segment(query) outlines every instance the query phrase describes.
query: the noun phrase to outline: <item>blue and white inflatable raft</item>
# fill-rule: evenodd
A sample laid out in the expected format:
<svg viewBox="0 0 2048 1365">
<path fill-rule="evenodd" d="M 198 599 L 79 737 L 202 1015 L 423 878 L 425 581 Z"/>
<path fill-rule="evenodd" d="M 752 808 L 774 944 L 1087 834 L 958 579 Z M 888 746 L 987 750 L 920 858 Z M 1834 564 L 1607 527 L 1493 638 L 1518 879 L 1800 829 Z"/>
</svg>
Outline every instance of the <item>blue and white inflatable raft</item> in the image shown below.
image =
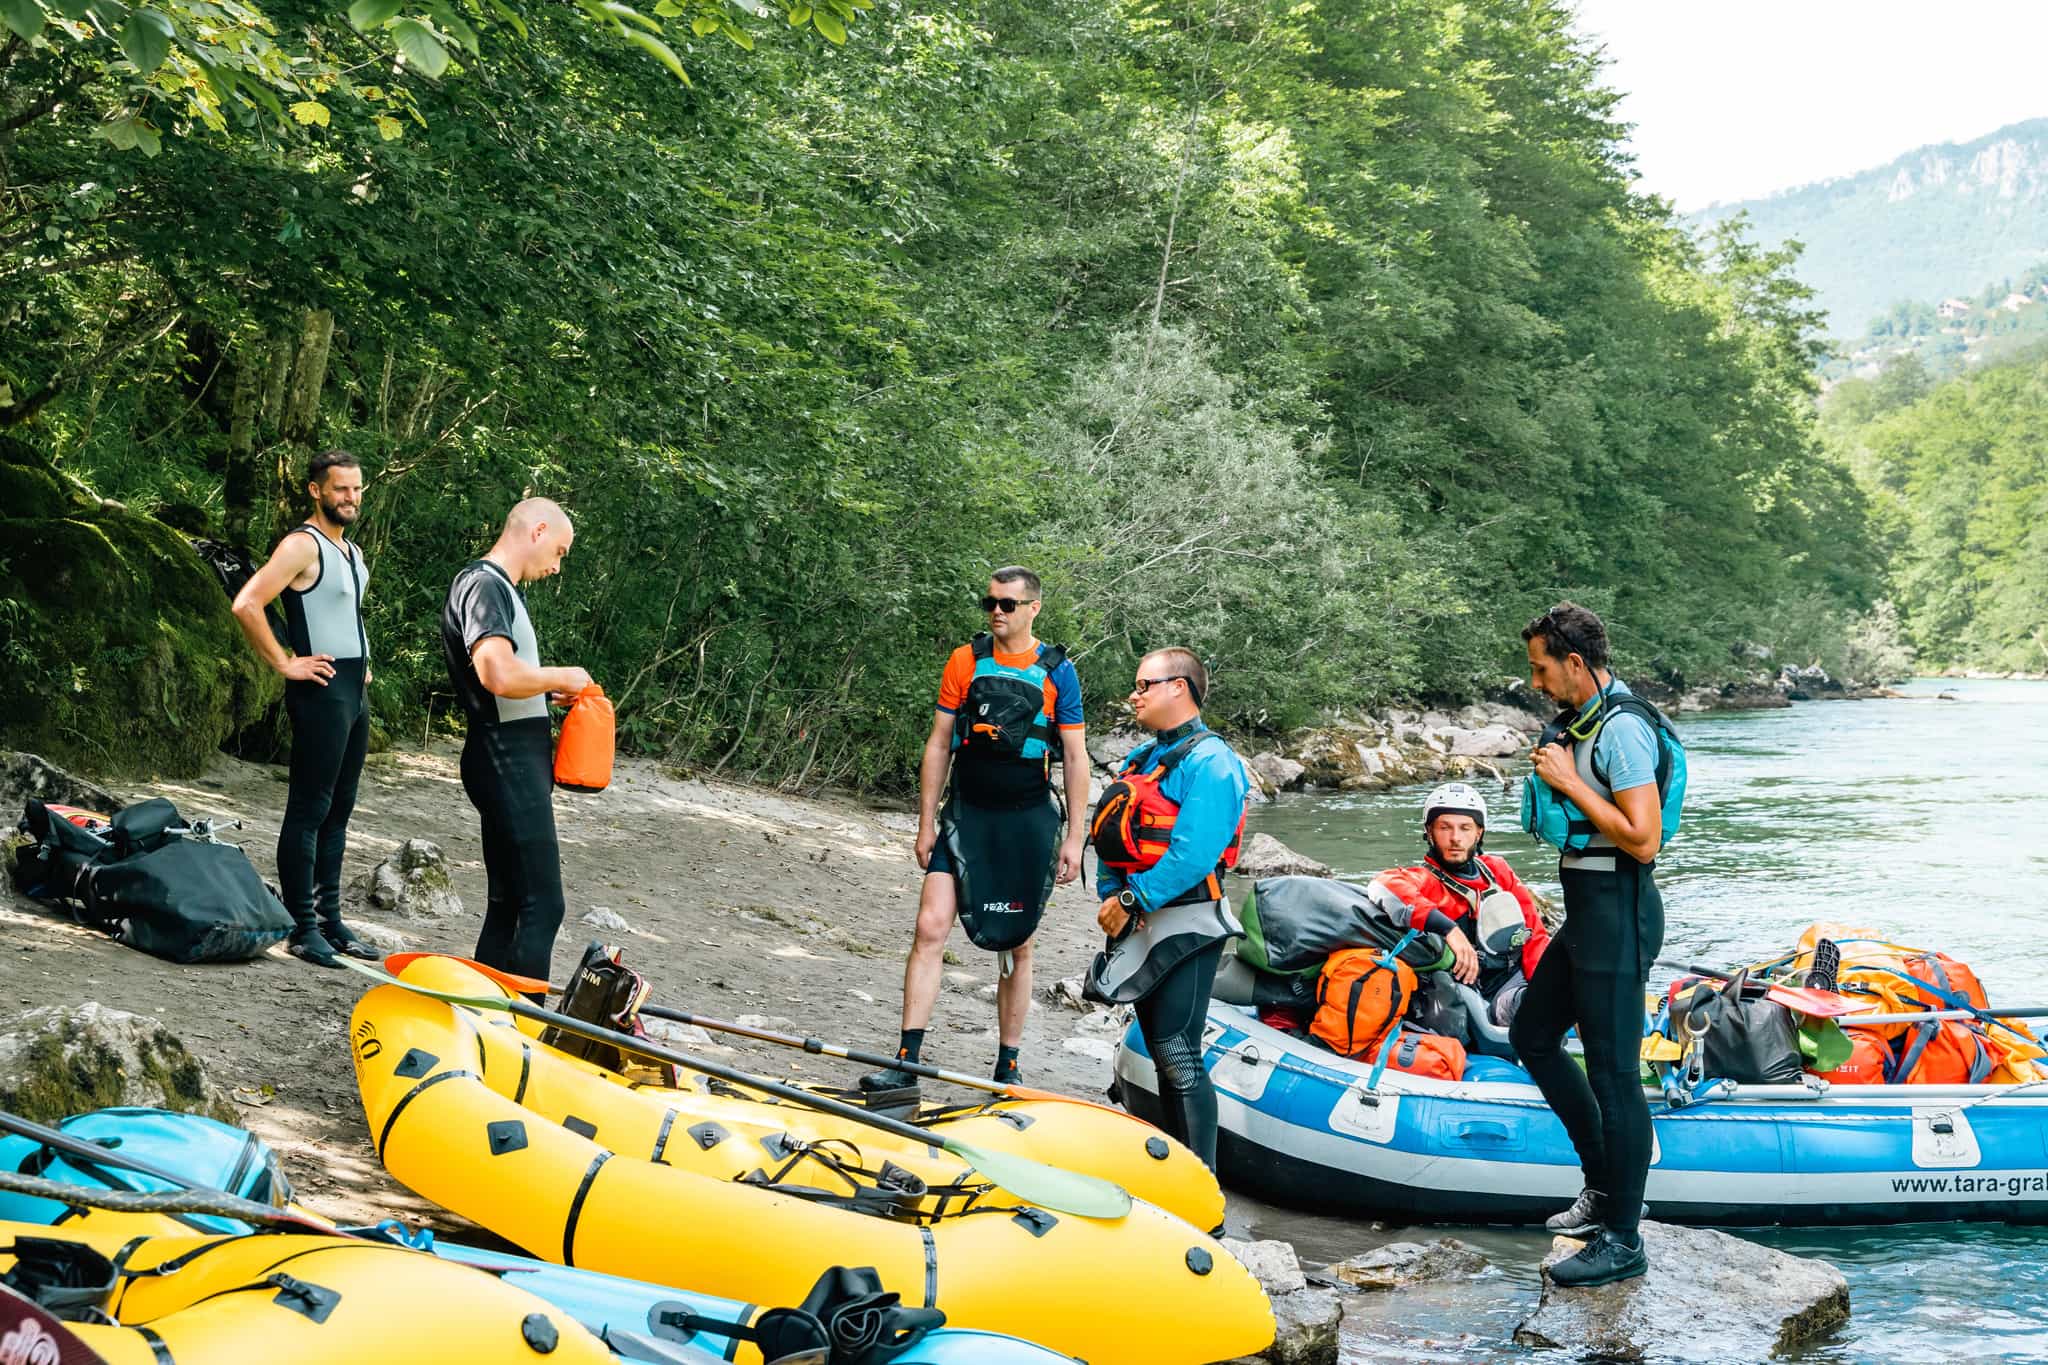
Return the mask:
<svg viewBox="0 0 2048 1365">
<path fill-rule="evenodd" d="M 1524 1070 L 1495 1058 L 1474 1057 L 1463 1080 L 1449 1083 L 1385 1071 L 1373 1087 L 1370 1067 L 1260 1023 L 1248 1008 L 1211 1001 L 1205 1033 L 1205 1061 L 1219 1094 L 1219 1164 L 1225 1185 L 1279 1205 L 1411 1222 L 1520 1224 L 1540 1221 L 1570 1204 L 1584 1181 L 1567 1135 Z M 1655 1143 L 1647 1191 L 1652 1217 L 1673 1223 L 1826 1225 L 1965 1221 L 2048 1222 L 2048 1082 L 2019 1086 L 1830 1086 L 1816 1079 L 1807 1085 L 1743 1086 L 1712 1082 L 1702 1098 L 1675 1109 L 1652 1091 Z M 1152 1121 L 1161 1117 L 1154 1066 L 1134 1025 L 1118 1053 L 1116 1095 L 1129 1110 Z"/>
</svg>

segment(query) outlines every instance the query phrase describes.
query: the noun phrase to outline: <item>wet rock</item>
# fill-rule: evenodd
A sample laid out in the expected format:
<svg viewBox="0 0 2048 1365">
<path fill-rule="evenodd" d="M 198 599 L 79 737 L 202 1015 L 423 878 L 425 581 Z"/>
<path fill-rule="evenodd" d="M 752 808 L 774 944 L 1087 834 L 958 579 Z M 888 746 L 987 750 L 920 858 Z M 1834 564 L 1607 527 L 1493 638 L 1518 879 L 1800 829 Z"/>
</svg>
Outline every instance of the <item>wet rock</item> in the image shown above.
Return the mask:
<svg viewBox="0 0 2048 1365">
<path fill-rule="evenodd" d="M 580 922 L 588 925 L 602 932 L 630 932 L 630 925 L 624 917 L 607 907 L 594 907 L 579 918 Z"/>
<path fill-rule="evenodd" d="M 119 811 L 126 803 L 103 788 L 76 776 L 32 753 L 9 750 L 0 752 L 0 818 L 10 824 L 22 814 L 28 799 L 79 807 L 106 815 Z"/>
<path fill-rule="evenodd" d="M 1367 767 L 1364 753 L 1379 743 L 1378 734 L 1353 727 L 1332 727 L 1300 731 L 1290 736 L 1288 757 L 1302 765 L 1304 779 L 1310 784 L 1327 787 L 1341 786 L 1346 779 L 1366 775 Z"/>
<path fill-rule="evenodd" d="M 1256 1278 L 1269 1296 L 1296 1292 L 1308 1287 L 1295 1247 L 1285 1241 L 1273 1240 L 1252 1241 L 1223 1237 L 1220 1244 Z"/>
<path fill-rule="evenodd" d="M 1579 1249 L 1581 1242 L 1558 1237 L 1545 1261 L 1542 1298 L 1537 1310 L 1516 1329 L 1514 1341 L 1525 1346 L 1566 1348 L 1577 1354 L 1622 1361 L 1638 1361 L 1694 1351 L 1709 1340 L 1716 1359 L 1761 1361 L 1830 1335 L 1849 1319 L 1849 1288 L 1841 1272 L 1826 1262 L 1790 1255 L 1713 1230 L 1647 1222 L 1641 1225 L 1649 1261 L 1649 1272 L 1640 1278 L 1590 1289 L 1560 1289 L 1550 1281 L 1550 1266 Z"/>
<path fill-rule="evenodd" d="M 28 1010 L 0 1025 L 0 1107 L 39 1121 L 51 1122 L 87 1110 L 117 1106 L 155 1107 L 205 1114 L 231 1123 L 235 1119 L 226 1089 L 213 1081 L 181 1040 L 155 1019 L 88 1001 L 75 1006 L 46 1006 Z"/>
<path fill-rule="evenodd" d="M 1343 1303 L 1334 1290 L 1308 1288 L 1270 1296 L 1276 1331 L 1274 1343 L 1258 1355 L 1239 1358 L 1228 1365 L 1337 1365 Z"/>
<path fill-rule="evenodd" d="M 1289 790 L 1302 783 L 1306 770 L 1304 764 L 1275 752 L 1266 752 L 1254 756 L 1247 761 L 1247 766 L 1275 790 Z"/>
<path fill-rule="evenodd" d="M 411 838 L 351 887 L 352 897 L 380 913 L 425 919 L 451 918 L 465 912 L 460 896 L 453 889 L 445 856 L 440 846 L 426 839 Z"/>
<path fill-rule="evenodd" d="M 1430 1243 L 1395 1242 L 1327 1266 L 1324 1274 L 1360 1290 L 1386 1290 L 1435 1281 L 1468 1277 L 1485 1269 L 1489 1263 L 1484 1256 L 1458 1239 L 1446 1237 Z"/>
<path fill-rule="evenodd" d="M 1270 835 L 1259 833 L 1251 836 L 1244 844 L 1235 871 L 1240 876 L 1255 879 L 1277 876 L 1298 875 L 1329 877 L 1333 874 L 1330 868 L 1292 850 Z"/>
</svg>

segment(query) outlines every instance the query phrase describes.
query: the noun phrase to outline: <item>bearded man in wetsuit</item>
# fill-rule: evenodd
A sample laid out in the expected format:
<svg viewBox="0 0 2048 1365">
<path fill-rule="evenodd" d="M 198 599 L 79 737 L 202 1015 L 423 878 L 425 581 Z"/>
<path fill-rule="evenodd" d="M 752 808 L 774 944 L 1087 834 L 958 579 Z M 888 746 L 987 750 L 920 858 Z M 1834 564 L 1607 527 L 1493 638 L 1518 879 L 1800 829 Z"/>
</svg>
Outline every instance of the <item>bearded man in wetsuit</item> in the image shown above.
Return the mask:
<svg viewBox="0 0 2048 1365">
<path fill-rule="evenodd" d="M 360 548 L 345 536 L 360 512 L 363 484 L 360 462 L 346 450 L 320 452 L 309 462 L 306 487 L 315 509 L 307 521 L 285 533 L 264 565 L 238 591 L 231 610 L 253 650 L 286 680 L 284 704 L 293 729 L 287 797 L 276 850 L 279 886 L 295 926 L 286 945 L 291 954 L 321 967 L 340 967 L 336 952 L 373 960 L 377 951 L 355 936 L 340 918 L 341 877 L 347 834 L 367 748 L 370 665 L 361 604 L 369 576 Z M 267 607 L 281 595 L 291 651 L 288 655 L 271 630 Z"/>
<path fill-rule="evenodd" d="M 1638 1229 L 1653 1143 L 1652 1124 L 1639 1073 L 1646 979 L 1664 938 L 1663 905 L 1652 873 L 1662 840 L 1658 736 L 1639 710 L 1614 704 L 1630 690 L 1610 673 L 1608 637 L 1600 617 L 1580 605 L 1564 601 L 1537 618 L 1523 630 L 1532 686 L 1566 709 L 1566 728 L 1534 751 L 1535 775 L 1591 823 L 1583 849 L 1559 858 L 1566 920 L 1536 968 L 1510 1030 L 1511 1045 L 1565 1127 L 1580 1158 L 1586 1185 L 1572 1206 L 1545 1224 L 1554 1233 L 1592 1238 L 1582 1251 L 1552 1267 L 1553 1282 L 1568 1287 L 1592 1286 L 1642 1275 L 1648 1267 Z M 1563 1050 L 1564 1037 L 1576 1025 L 1584 1046 L 1584 1070 Z"/>
<path fill-rule="evenodd" d="M 547 979 L 552 949 L 565 909 L 553 806 L 553 741 L 548 702 L 565 705 L 592 682 L 582 667 L 544 666 L 522 591 L 523 584 L 556 574 L 574 541 L 574 530 L 566 513 L 549 498 L 528 498 L 513 507 L 494 546 L 455 575 L 443 608 L 440 630 L 450 679 L 469 721 L 460 767 L 464 788 L 480 817 L 488 889 L 485 916 L 473 957 L 504 972 Z"/>
</svg>

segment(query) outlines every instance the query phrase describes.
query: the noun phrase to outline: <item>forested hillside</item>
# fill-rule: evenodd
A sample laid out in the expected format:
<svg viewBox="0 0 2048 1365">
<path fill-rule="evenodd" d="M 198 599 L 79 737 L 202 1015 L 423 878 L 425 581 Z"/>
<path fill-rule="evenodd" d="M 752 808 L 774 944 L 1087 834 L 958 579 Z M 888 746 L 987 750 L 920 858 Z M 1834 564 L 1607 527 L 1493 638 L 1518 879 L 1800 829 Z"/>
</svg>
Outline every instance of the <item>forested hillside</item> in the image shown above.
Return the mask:
<svg viewBox="0 0 2048 1365">
<path fill-rule="evenodd" d="M 483 8 L 360 0 L 351 12 L 302 0 L 179 0 L 176 31 L 262 37 L 236 67 L 202 44 L 155 50 L 149 8 L 59 0 L 32 44 L 16 19 L 42 0 L 0 0 L 12 32 L 0 51 L 0 425 L 103 495 L 266 545 L 307 452 L 338 443 L 364 457 L 377 713 L 412 730 L 447 709 L 435 618 L 448 579 L 526 490 L 562 498 L 579 525 L 567 570 L 529 594 L 549 654 L 588 666 L 617 700 L 628 737 L 690 763 L 787 783 L 906 783 L 945 651 L 981 625 L 973 605 L 991 565 L 1023 560 L 1047 574 L 1043 635 L 1072 645 L 1094 704 L 1121 694 L 1138 652 L 1185 642 L 1214 661 L 1214 711 L 1236 724 L 1285 724 L 1321 707 L 1470 693 L 1518 667 L 1521 622 L 1567 593 L 1610 613 L 1624 671 L 1710 681 L 1746 642 L 1826 659 L 1878 593 L 1863 494 L 1814 439 L 1815 312 L 1787 257 L 1720 233 L 1708 249 L 1626 187 L 1610 93 L 1562 3 L 1011 0 L 854 8 L 661 3 L 685 86 L 622 6 Z M 102 686 L 119 659 L 54 659 L 18 639 L 2 650 L 12 687 Z M 434 78 L 406 24 L 449 38 Z M 0 596 L 47 566 L 0 564 Z"/>
<path fill-rule="evenodd" d="M 1806 247 L 1799 273 L 1813 287 L 1828 330 L 1837 337 L 1854 337 L 1902 301 L 1924 301 L 1930 308 L 1949 295 L 1973 296 L 1989 282 L 2019 275 L 2048 256 L 2048 119 L 2034 119 L 1998 130 L 1968 143 L 1922 146 L 1882 166 L 1752 200 L 1710 207 L 1691 217 L 1702 228 L 1744 217 L 1759 242 L 1770 247 L 1794 240 Z"/>
<path fill-rule="evenodd" d="M 2048 351 L 2038 348 L 2028 356 L 1934 385 L 1912 357 L 1895 361 L 1874 380 L 1851 379 L 1831 390 L 1822 423 L 1827 442 L 1874 489 L 1875 515 L 1891 554 L 1893 583 L 1909 636 L 1925 661 L 1999 670 L 2048 671 Z"/>
</svg>

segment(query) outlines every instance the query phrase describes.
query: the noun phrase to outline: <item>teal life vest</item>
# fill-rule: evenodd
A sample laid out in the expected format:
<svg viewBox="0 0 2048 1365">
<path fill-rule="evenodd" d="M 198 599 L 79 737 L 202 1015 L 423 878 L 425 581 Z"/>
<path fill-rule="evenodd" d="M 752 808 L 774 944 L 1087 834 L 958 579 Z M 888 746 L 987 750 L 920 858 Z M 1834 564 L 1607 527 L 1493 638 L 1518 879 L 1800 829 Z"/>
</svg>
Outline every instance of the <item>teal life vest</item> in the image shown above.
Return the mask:
<svg viewBox="0 0 2048 1365">
<path fill-rule="evenodd" d="M 1613 793 L 1597 763 L 1596 742 L 1600 731 L 1614 715 L 1630 711 L 1647 721 L 1659 747 L 1655 776 L 1660 805 L 1661 845 L 1668 845 L 1679 831 L 1688 775 L 1686 750 L 1674 728 L 1658 708 L 1634 694 L 1603 689 L 1591 716 L 1569 708 L 1545 727 L 1536 746 L 1563 741 L 1572 744 L 1574 765 L 1582 779 L 1597 793 L 1611 801 Z M 1580 809 L 1532 772 L 1523 781 L 1520 810 L 1522 829 L 1568 855 L 1615 846 Z"/>
<path fill-rule="evenodd" d="M 998 662 L 991 636 L 984 631 L 970 641 L 975 667 L 954 722 L 952 741 L 955 788 L 963 799 L 982 806 L 1016 806 L 1043 797 L 1050 787 L 1050 765 L 1059 750 L 1053 742 L 1055 725 L 1047 710 L 1046 688 L 1049 678 L 1067 659 L 1063 646 L 1042 644 L 1032 663 L 1019 667 Z"/>
</svg>

